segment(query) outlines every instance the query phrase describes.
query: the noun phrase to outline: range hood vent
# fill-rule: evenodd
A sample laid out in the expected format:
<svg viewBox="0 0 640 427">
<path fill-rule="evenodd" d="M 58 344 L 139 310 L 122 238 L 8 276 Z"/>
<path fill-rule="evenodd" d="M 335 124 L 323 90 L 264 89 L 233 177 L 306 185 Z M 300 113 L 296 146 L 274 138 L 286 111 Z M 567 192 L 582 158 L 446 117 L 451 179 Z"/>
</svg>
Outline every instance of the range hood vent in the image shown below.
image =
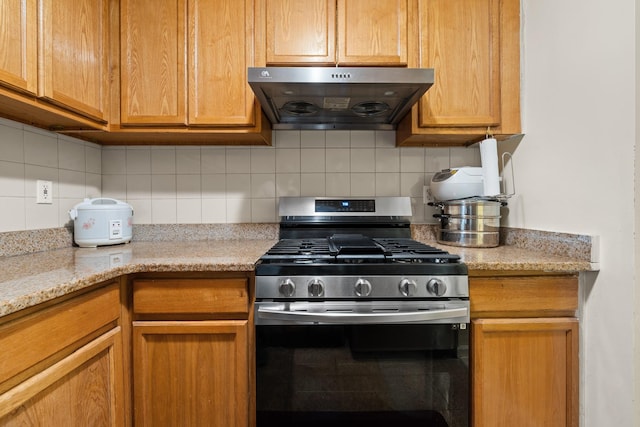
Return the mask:
<svg viewBox="0 0 640 427">
<path fill-rule="evenodd" d="M 264 112 L 271 122 L 274 129 L 302 129 L 383 130 L 394 130 L 401 119 L 408 113 L 410 109 L 434 83 L 434 70 L 422 68 L 364 67 L 250 67 L 248 71 L 248 82 L 259 101 Z"/>
</svg>

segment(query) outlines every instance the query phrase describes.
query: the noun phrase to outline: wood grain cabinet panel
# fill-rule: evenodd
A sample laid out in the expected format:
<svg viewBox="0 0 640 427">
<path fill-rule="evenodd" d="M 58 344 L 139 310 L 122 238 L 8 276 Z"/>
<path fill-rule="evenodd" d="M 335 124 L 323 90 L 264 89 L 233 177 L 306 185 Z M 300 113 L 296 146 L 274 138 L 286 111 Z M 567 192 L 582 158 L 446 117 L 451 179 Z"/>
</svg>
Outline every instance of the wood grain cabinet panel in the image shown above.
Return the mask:
<svg viewBox="0 0 640 427">
<path fill-rule="evenodd" d="M 123 410 L 122 354 L 120 328 L 119 326 L 81 348 L 64 359 L 20 384 L 0 396 L 0 426 L 44 425 L 77 427 L 94 426 L 125 426 L 125 418 Z"/>
<path fill-rule="evenodd" d="M 249 385 L 248 320 L 229 321 L 168 321 L 133 322 L 134 382 L 134 423 L 138 426 L 194 426 L 201 425 L 243 427 L 248 425 L 249 415 Z"/>
<path fill-rule="evenodd" d="M 579 323 L 575 316 L 578 305 L 578 275 L 544 275 L 504 274 L 494 277 L 489 274 L 478 276 L 472 272 L 469 279 L 472 323 L 471 360 L 472 386 L 472 427 L 546 426 L 553 427 L 578 427 L 578 363 Z"/>
<path fill-rule="evenodd" d="M 338 0 L 337 4 L 338 34 L 338 64 L 343 65 L 400 66 L 407 66 L 408 32 L 412 27 L 409 12 L 411 0 L 379 0 L 375 1 L 365 0 Z"/>
<path fill-rule="evenodd" d="M 418 2 L 418 38 L 413 45 L 419 46 L 419 54 L 410 60 L 410 66 L 431 68 L 435 69 L 435 83 L 399 125 L 396 137 L 397 145 L 468 145 L 481 139 L 489 132 L 499 137 L 520 133 L 520 74 L 519 70 L 520 54 L 520 8 L 518 0 L 426 0 Z"/>
<path fill-rule="evenodd" d="M 35 95 L 37 91 L 37 7 L 36 0 L 5 0 L 0 3 L 0 47 L 0 84 Z"/>
<path fill-rule="evenodd" d="M 472 422 L 473 427 L 508 427 L 515 426 L 578 427 L 577 395 L 578 381 L 578 321 L 574 318 L 541 318 L 537 319 L 488 319 L 474 320 L 472 326 L 472 393 L 473 397 Z"/>
<path fill-rule="evenodd" d="M 121 326 L 119 325 L 120 311 L 119 283 L 110 283 L 89 292 L 58 303 L 44 303 L 45 307 L 40 309 L 36 306 L 0 319 L 0 346 L 2 353 L 0 360 L 0 426 L 46 425 L 59 426 L 122 426 L 126 425 L 125 382 Z"/>
<path fill-rule="evenodd" d="M 213 2 L 204 0 L 189 0 L 189 49 L 189 124 L 195 126 L 207 125 L 218 126 L 255 126 L 258 119 L 255 115 L 255 98 L 247 82 L 247 68 L 255 65 L 254 53 L 254 0 L 218 0 Z"/>
<path fill-rule="evenodd" d="M 247 315 L 249 308 L 248 283 L 245 278 L 231 278 L 225 279 L 139 279 L 134 281 L 133 298 L 133 309 L 136 314 L 230 314 Z"/>
<path fill-rule="evenodd" d="M 120 121 L 124 124 L 161 124 L 186 125 L 186 21 L 186 4 L 184 0 L 171 0 L 159 2 L 155 0 L 121 0 L 120 5 L 121 35 L 120 58 L 121 70 L 121 90 Z"/>
<path fill-rule="evenodd" d="M 249 426 L 255 418 L 252 413 L 254 381 L 253 357 L 253 323 L 249 295 L 249 277 L 244 274 L 226 273 L 216 277 L 162 276 L 135 277 L 132 281 L 132 294 L 133 390 L 134 424 L 138 426 L 197 426 L 201 425 L 239 427 Z"/>
<path fill-rule="evenodd" d="M 266 8 L 266 52 L 268 65 L 296 64 L 329 65 L 334 65 L 336 60 L 335 52 L 336 44 L 336 5 L 335 0 L 263 0 Z"/>
<path fill-rule="evenodd" d="M 39 87 L 40 96 L 52 102 L 106 124 L 108 117 L 109 83 L 109 0 L 39 0 L 41 4 L 40 56 Z"/>
<path fill-rule="evenodd" d="M 409 25 L 411 21 L 410 6 L 413 0 L 332 0 L 263 0 L 266 10 L 266 52 L 268 65 L 330 65 L 353 66 L 361 65 L 380 66 L 406 66 L 408 51 L 408 33 L 413 26 Z"/>
<path fill-rule="evenodd" d="M 256 126 L 257 121 L 254 96 L 247 83 L 247 68 L 256 64 L 256 52 L 254 48 L 255 13 L 253 0 L 219 0 L 215 1 L 189 0 L 170 0 L 161 2 L 150 0 L 122 0 L 120 4 L 121 34 L 120 59 L 121 63 L 120 122 L 123 126 L 208 127 Z"/>
</svg>

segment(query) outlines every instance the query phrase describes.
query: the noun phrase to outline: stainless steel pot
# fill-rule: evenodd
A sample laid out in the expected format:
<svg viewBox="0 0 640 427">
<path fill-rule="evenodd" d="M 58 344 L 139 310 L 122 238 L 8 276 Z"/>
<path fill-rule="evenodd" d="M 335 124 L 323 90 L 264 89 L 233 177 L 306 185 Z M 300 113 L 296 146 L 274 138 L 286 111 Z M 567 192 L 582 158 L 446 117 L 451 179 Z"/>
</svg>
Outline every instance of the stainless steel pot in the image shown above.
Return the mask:
<svg viewBox="0 0 640 427">
<path fill-rule="evenodd" d="M 491 232 L 498 232 L 500 228 L 500 216 L 492 217 L 480 217 L 472 215 L 462 216 L 438 215 L 434 216 L 440 218 L 441 229 L 453 231 L 468 231 Z"/>
<path fill-rule="evenodd" d="M 440 222 L 437 237 L 437 242 L 448 245 L 467 247 L 495 247 L 499 245 L 499 235 L 501 214 L 499 209 L 506 203 L 494 200 L 472 198 L 466 199 L 429 203 L 441 209 L 443 213 L 434 215 Z"/>
<path fill-rule="evenodd" d="M 492 200 L 473 198 L 463 199 L 430 203 L 434 206 L 438 207 L 443 210 L 443 215 L 458 216 L 496 217 L 501 217 L 500 209 L 503 204 L 503 202 Z"/>
</svg>

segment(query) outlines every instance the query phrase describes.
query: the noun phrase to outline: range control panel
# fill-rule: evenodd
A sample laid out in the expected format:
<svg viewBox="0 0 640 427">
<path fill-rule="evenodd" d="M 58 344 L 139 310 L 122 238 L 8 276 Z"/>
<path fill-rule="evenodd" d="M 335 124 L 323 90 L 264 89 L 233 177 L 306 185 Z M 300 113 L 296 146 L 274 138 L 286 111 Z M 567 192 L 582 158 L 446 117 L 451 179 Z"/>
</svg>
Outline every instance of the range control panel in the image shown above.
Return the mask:
<svg viewBox="0 0 640 427">
<path fill-rule="evenodd" d="M 315 212 L 322 212 L 326 213 L 337 212 L 375 212 L 375 200 L 371 199 L 346 199 L 324 200 L 315 200 Z"/>
</svg>

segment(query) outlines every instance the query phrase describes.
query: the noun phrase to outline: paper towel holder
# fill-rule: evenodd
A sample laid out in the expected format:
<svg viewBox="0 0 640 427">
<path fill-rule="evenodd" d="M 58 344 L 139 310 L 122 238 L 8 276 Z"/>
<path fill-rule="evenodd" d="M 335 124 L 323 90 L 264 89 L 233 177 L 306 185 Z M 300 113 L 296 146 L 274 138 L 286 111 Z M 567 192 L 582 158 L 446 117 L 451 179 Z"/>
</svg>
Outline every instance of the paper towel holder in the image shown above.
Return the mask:
<svg viewBox="0 0 640 427">
<path fill-rule="evenodd" d="M 501 192 L 503 197 L 509 198 L 515 195 L 516 191 L 515 181 L 514 166 L 513 156 L 512 153 L 506 151 L 502 153 L 501 159 L 502 165 L 503 178 L 500 183 L 504 185 L 504 190 L 505 191 Z M 509 158 L 511 169 L 512 192 L 507 194 L 507 184 L 504 178 L 505 168 L 505 156 L 508 156 Z"/>
</svg>

